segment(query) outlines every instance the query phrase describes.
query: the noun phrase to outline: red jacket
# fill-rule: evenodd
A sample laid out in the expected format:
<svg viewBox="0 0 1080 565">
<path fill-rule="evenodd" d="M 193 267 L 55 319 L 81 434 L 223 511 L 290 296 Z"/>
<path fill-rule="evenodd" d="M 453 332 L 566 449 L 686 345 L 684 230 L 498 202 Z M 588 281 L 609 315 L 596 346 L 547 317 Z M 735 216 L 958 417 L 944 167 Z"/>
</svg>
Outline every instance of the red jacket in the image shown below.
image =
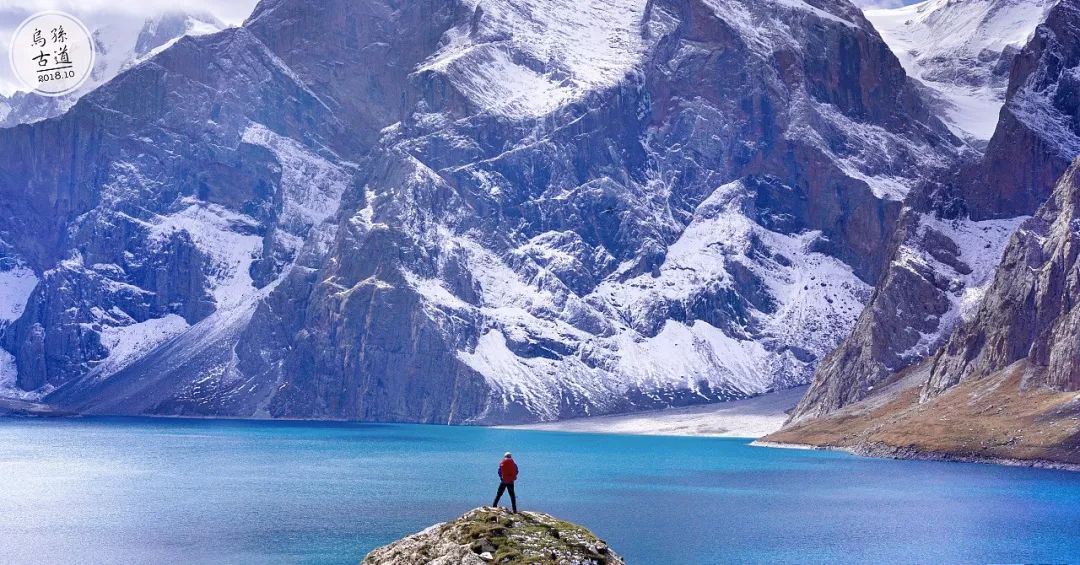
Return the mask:
<svg viewBox="0 0 1080 565">
<path fill-rule="evenodd" d="M 512 483 L 516 480 L 518 473 L 518 467 L 512 458 L 504 458 L 499 465 L 498 472 L 500 478 L 503 483 Z"/>
</svg>

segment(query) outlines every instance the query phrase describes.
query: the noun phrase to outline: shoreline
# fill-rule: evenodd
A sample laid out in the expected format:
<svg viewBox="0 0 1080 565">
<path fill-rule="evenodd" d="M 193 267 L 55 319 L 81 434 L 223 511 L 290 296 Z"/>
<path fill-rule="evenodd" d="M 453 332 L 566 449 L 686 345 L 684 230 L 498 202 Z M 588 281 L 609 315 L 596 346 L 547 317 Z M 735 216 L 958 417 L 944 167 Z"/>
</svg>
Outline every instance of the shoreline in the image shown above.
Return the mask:
<svg viewBox="0 0 1080 565">
<path fill-rule="evenodd" d="M 619 436 L 630 436 L 664 438 L 697 438 L 720 439 L 732 439 L 745 440 L 753 442 L 765 436 L 744 435 L 729 433 L 693 433 L 637 432 L 610 430 L 590 430 L 534 428 L 529 425 L 491 425 L 489 426 L 476 426 L 481 428 L 511 431 L 521 431 L 560 434 Z"/>
<path fill-rule="evenodd" d="M 618 414 L 610 414 L 567 419 L 550 422 L 494 425 L 490 427 L 499 429 L 571 432 L 607 434 L 682 437 L 718 437 L 754 439 L 766 436 L 779 430 L 788 418 L 787 411 L 794 407 L 805 392 L 806 385 L 732 401 Z"/>
<path fill-rule="evenodd" d="M 556 426 L 561 422 L 635 416 L 635 414 L 602 416 L 542 424 L 508 425 L 463 425 L 468 427 L 577 434 L 701 438 L 719 438 L 749 440 L 748 445 L 754 447 L 811 451 L 829 451 L 845 453 L 853 456 L 880 459 L 966 463 L 1080 472 L 1080 464 L 1041 459 L 1027 459 L 1000 457 L 987 457 L 905 448 L 882 444 L 848 446 L 838 445 L 822 445 L 769 441 L 760 439 L 770 434 L 750 435 L 728 432 L 711 433 L 707 432 L 662 430 L 658 431 L 631 431 L 615 429 L 563 429 Z M 124 418 L 162 420 L 175 420 L 276 423 L 345 424 L 463 426 L 459 424 L 439 424 L 408 422 L 371 422 L 350 420 L 257 418 L 244 418 L 162 415 L 123 416 L 119 415 L 89 415 L 74 413 L 55 413 L 14 413 L 0 414 L 0 419 L 32 420 L 37 419 Z"/>
<path fill-rule="evenodd" d="M 910 448 L 902 448 L 884 444 L 852 446 L 820 445 L 765 441 L 758 439 L 749 444 L 754 447 L 781 449 L 830 451 L 846 453 L 854 456 L 881 459 L 966 463 L 1057 470 L 1072 472 L 1080 472 L 1080 464 L 1060 462 L 1049 460 L 994 457 L 986 457 L 927 451 Z"/>
</svg>

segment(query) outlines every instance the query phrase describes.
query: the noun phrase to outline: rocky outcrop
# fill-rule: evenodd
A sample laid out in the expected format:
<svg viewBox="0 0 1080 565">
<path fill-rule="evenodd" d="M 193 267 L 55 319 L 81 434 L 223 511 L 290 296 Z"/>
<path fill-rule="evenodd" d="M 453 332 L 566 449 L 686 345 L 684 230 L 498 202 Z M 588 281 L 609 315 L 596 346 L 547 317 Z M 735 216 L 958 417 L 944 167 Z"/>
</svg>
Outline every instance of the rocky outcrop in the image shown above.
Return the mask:
<svg viewBox="0 0 1080 565">
<path fill-rule="evenodd" d="M 1032 218 L 1025 222 L 1011 239 L 994 280 L 976 314 L 956 331 L 933 361 L 929 378 L 923 390 L 923 399 L 933 398 L 966 379 L 977 379 L 995 373 L 1020 360 L 1026 360 L 1033 374 L 1024 384 L 1030 387 L 1044 386 L 1061 391 L 1080 391 L 1080 239 L 1080 160 L 1077 160 L 1057 184 L 1051 197 Z"/>
<path fill-rule="evenodd" d="M 454 520 L 439 524 L 372 551 L 362 560 L 362 565 L 473 565 L 496 564 L 516 565 L 525 563 L 559 565 L 621 565 L 625 561 L 587 529 L 540 512 L 524 512 L 513 514 L 503 509 L 477 508 Z"/>
<path fill-rule="evenodd" d="M 859 384 L 859 391 L 837 387 L 804 399 L 803 412 L 764 441 L 807 444 L 847 449 L 858 453 L 896 457 L 933 458 L 1002 462 L 1080 469 L 1080 340 L 1080 174 L 1080 159 L 1076 160 L 1055 186 L 1050 198 L 1012 234 L 999 266 L 981 298 L 938 351 L 922 361 L 895 372 L 881 371 L 872 385 Z M 821 397 L 836 393 L 842 401 L 825 410 Z M 831 365 L 829 358 L 822 370 L 843 371 Z"/>
<path fill-rule="evenodd" d="M 829 413 L 868 396 L 894 375 L 936 353 L 961 321 L 971 318 L 993 276 L 1010 233 L 1048 197 L 1055 181 L 1080 151 L 1080 101 L 1076 97 L 1075 74 L 1080 65 L 1080 13 L 1075 2 L 1060 2 L 1050 10 L 1045 23 L 1037 27 L 1033 38 L 1015 58 L 1004 107 L 985 155 L 964 165 L 955 177 L 943 177 L 912 194 L 894 235 L 890 262 L 851 334 L 821 363 L 806 397 L 793 413 L 792 422 Z"/>
<path fill-rule="evenodd" d="M 971 215 L 976 219 L 1010 217 L 1033 213 L 1048 197 L 1055 182 L 1080 152 L 1080 79 L 1077 70 L 1080 66 L 1080 3 L 1064 0 L 1055 5 L 1049 12 L 1044 23 L 1036 28 L 1033 38 L 1016 57 L 1009 76 L 1009 84 L 997 128 L 989 143 L 983 165 L 961 185 L 962 196 Z"/>
<path fill-rule="evenodd" d="M 946 219 L 908 209 L 899 221 L 894 246 L 894 259 L 875 289 L 867 307 L 862 311 L 851 334 L 823 360 L 806 395 L 792 413 L 792 421 L 825 414 L 874 394 L 876 388 L 890 379 L 895 373 L 921 361 L 938 350 L 961 319 L 969 315 L 992 278 L 999 258 L 1010 234 L 1023 218 L 975 222 L 967 218 Z"/>
</svg>

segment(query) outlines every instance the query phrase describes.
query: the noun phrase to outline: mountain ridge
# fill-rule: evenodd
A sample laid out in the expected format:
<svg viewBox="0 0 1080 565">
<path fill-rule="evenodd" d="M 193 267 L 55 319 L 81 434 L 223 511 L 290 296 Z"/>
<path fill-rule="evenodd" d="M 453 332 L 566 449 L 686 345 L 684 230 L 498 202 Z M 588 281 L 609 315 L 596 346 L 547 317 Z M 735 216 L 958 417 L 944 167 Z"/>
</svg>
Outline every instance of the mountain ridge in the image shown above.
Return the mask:
<svg viewBox="0 0 1080 565">
<path fill-rule="evenodd" d="M 182 40 L 81 101 L 72 112 L 32 131 L 79 125 L 98 136 L 103 111 L 129 115 L 107 138 L 87 138 L 85 147 L 110 168 L 78 174 L 89 190 L 75 189 L 72 212 L 38 211 L 71 237 L 43 246 L 16 222 L 0 230 L 14 261 L 46 278 L 4 333 L 4 349 L 14 353 L 19 389 L 83 411 L 476 422 L 523 421 L 743 397 L 802 382 L 861 304 L 882 261 L 875 242 L 886 238 L 903 197 L 920 181 L 914 172 L 947 168 L 962 145 L 921 104 L 894 58 L 856 9 L 844 2 L 778 3 L 752 9 L 739 2 L 597 3 L 579 7 L 595 19 L 621 13 L 633 24 L 610 31 L 611 58 L 598 63 L 574 54 L 597 19 L 577 21 L 516 6 L 437 2 L 395 10 L 380 3 L 310 7 L 287 1 L 261 3 L 241 30 Z M 335 197 L 317 201 L 317 216 L 288 221 L 290 194 L 316 173 L 342 171 Z M 519 88 L 489 69 L 506 69 L 546 96 L 493 107 L 475 85 Z M 194 355 L 167 356 L 197 334 L 215 335 L 206 319 L 238 319 L 225 340 L 187 348 Z M 241 89 L 225 97 L 200 85 L 226 83 L 193 63 L 198 59 L 224 69 L 252 68 L 236 78 Z M 317 20 L 323 33 L 343 39 L 336 52 L 309 58 Z M 226 317 L 234 286 L 252 313 Z M 210 152 L 199 156 L 175 142 L 201 136 Z M 125 226 L 128 250 L 105 243 L 115 226 Z M 813 326 L 816 340 L 793 347 L 788 336 Z M 744 85 L 726 84 L 713 65 L 729 68 Z M 134 97 L 136 87 L 159 93 L 162 83 L 178 94 Z M 93 305 L 66 293 L 97 287 Z M 144 153 L 143 138 L 177 149 Z M 335 61 L 349 60 L 366 71 L 344 74 Z M 189 274 L 162 287 L 160 271 Z M 842 51 L 850 62 L 841 67 L 828 54 Z M 125 200 L 103 202 L 99 186 Z M 548 44 L 525 40 L 546 29 Z M 214 247 L 214 239 L 236 242 L 236 249 Z M 888 109 L 874 102 L 880 96 L 898 101 Z M 32 219 L 33 207 L 6 217 Z M 763 32 L 754 21 L 780 22 Z M 133 333 L 159 337 L 132 342 Z M 164 115 L 176 132 L 160 129 Z"/>
<path fill-rule="evenodd" d="M 1024 100 L 1045 100 L 1057 72 L 1041 62 L 1070 49 L 1055 37 L 1067 8 L 1059 7 L 1018 57 L 1004 110 L 1028 135 L 995 134 L 982 157 L 940 121 L 871 23 L 846 1 L 752 3 L 727 0 L 574 3 L 561 12 L 535 2 L 305 3 L 265 0 L 243 26 L 204 37 L 185 37 L 87 96 L 64 116 L 0 132 L 0 194 L 0 278 L 19 292 L 1 303 L 0 380 L 8 394 L 86 413 L 348 419 L 458 423 L 523 422 L 735 399 L 816 380 L 799 414 L 857 399 L 901 366 L 882 364 L 877 344 L 895 330 L 904 338 L 886 353 L 910 365 L 931 354 L 978 300 L 1022 211 L 1040 197 L 1023 191 L 1024 175 L 1047 176 L 1062 163 L 1035 153 L 995 197 L 978 190 L 1012 144 L 1046 133 L 1030 126 Z M 829 364 L 869 351 L 870 381 L 829 377 Z M 27 153 L 31 141 L 73 145 L 71 164 L 55 168 Z M 875 304 L 896 299 L 931 305 L 904 318 L 875 315 Z M 1069 99 L 1052 97 L 1054 112 L 1068 112 Z M 597 58 L 581 50 L 600 36 Z M 55 226 L 51 239 L 31 227 Z"/>
<path fill-rule="evenodd" d="M 873 390 L 897 373 L 935 354 L 959 323 L 973 314 L 998 264 L 1009 234 L 1044 202 L 1077 151 L 1071 141 L 1080 129 L 1080 122 L 1068 117 L 1076 111 L 1075 101 L 1066 94 L 1071 90 L 1070 70 L 1080 64 L 1074 31 L 1080 27 L 1076 3 L 1057 3 L 1013 62 L 1007 97 L 999 118 L 999 125 L 984 154 L 976 161 L 967 162 L 955 177 L 946 179 L 916 200 L 898 225 L 891 264 L 851 335 L 821 364 L 807 395 L 793 413 L 792 422 L 823 415 L 873 395 Z M 1039 127 L 1034 115 L 1053 114 L 1062 117 L 1051 127 Z M 995 237 L 985 243 L 972 235 L 996 233 Z M 974 265 L 964 255 L 980 258 Z"/>
</svg>

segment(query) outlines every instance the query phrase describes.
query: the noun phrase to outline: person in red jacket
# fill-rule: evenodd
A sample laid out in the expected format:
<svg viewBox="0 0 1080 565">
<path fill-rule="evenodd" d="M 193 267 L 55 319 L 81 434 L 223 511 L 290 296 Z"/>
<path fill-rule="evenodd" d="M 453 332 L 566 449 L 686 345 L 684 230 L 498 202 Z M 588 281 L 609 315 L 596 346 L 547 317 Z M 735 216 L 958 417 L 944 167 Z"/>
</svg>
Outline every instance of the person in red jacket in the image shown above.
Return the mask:
<svg viewBox="0 0 1080 565">
<path fill-rule="evenodd" d="M 514 484 L 518 475 L 518 468 L 512 457 L 511 452 L 506 452 L 498 468 L 498 474 L 500 478 L 500 484 L 494 502 L 492 506 L 497 507 L 500 499 L 504 492 L 508 490 L 511 501 L 513 513 L 517 513 L 516 498 Z"/>
</svg>

